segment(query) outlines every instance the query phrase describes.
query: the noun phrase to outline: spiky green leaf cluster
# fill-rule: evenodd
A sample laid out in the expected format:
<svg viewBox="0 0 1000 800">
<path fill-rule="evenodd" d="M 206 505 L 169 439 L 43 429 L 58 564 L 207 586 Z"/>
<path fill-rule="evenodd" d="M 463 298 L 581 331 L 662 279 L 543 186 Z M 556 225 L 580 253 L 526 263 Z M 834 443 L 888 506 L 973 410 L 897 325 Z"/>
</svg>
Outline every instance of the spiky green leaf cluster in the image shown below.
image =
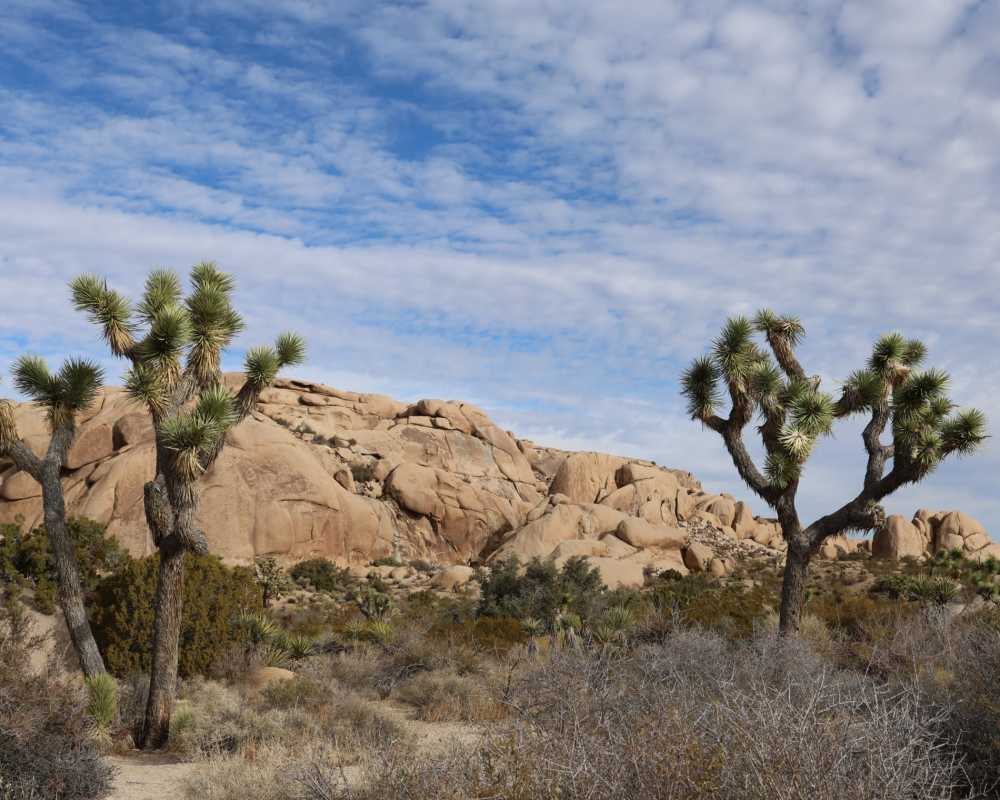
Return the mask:
<svg viewBox="0 0 1000 800">
<path fill-rule="evenodd" d="M 282 367 L 303 363 L 305 356 L 305 343 L 301 337 L 293 333 L 283 333 L 278 338 L 274 346 L 263 346 L 252 348 L 246 354 L 244 370 L 250 383 L 259 390 L 271 384 Z"/>
<path fill-rule="evenodd" d="M 131 305 L 125 297 L 114 291 L 109 289 L 105 281 L 95 275 L 87 274 L 74 279 L 70 285 L 73 303 L 77 310 L 87 313 L 92 322 L 101 326 L 104 337 L 115 356 L 126 356 L 134 345 L 134 332 L 131 318 L 132 312 Z"/>
<path fill-rule="evenodd" d="M 188 360 L 189 368 L 200 385 L 205 386 L 216 380 L 219 373 L 221 353 L 244 328 L 243 320 L 232 306 L 231 297 L 234 287 L 232 276 L 222 272 L 213 262 L 203 262 L 193 267 L 191 279 L 193 290 L 187 301 L 187 308 L 193 327 L 192 345 Z"/>
<path fill-rule="evenodd" d="M 919 340 L 909 340 L 897 331 L 884 335 L 877 340 L 867 368 L 895 386 L 906 378 L 910 371 L 922 362 L 926 354 L 926 347 Z"/>
<path fill-rule="evenodd" d="M 958 412 L 953 416 L 943 421 L 939 428 L 941 436 L 942 446 L 945 452 L 966 455 L 973 453 L 987 438 L 985 414 L 977 409 L 967 409 Z"/>
<path fill-rule="evenodd" d="M 51 374 L 43 358 L 34 356 L 23 356 L 16 362 L 13 370 L 16 387 L 39 405 L 47 409 L 50 423 L 55 427 L 72 424 L 74 415 L 90 406 L 94 402 L 104 378 L 102 369 L 94 363 L 78 358 L 67 359 L 58 373 Z"/>
<path fill-rule="evenodd" d="M 842 416 L 848 416 L 852 414 L 871 411 L 884 406 L 888 398 L 887 383 L 883 377 L 872 368 L 853 371 L 843 384 L 841 397 L 837 405 L 837 415 Z"/>
<path fill-rule="evenodd" d="M 948 375 L 940 370 L 931 369 L 910 374 L 897 387 L 893 396 L 893 433 L 897 448 L 905 458 L 909 458 L 923 474 L 932 471 L 942 459 L 953 453 L 964 455 L 974 452 L 986 437 L 986 419 L 982 412 L 976 409 L 963 410 L 953 414 L 954 405 L 947 396 Z"/>
<path fill-rule="evenodd" d="M 713 360 L 709 356 L 696 359 L 693 363 L 682 375 L 681 379 L 682 391 L 687 400 L 688 413 L 692 419 L 705 420 L 712 416 L 715 412 L 721 399 L 719 391 L 719 372 Z"/>
<path fill-rule="evenodd" d="M 798 345 L 806 332 L 800 319 L 795 316 L 781 316 L 768 309 L 763 309 L 756 314 L 753 324 L 755 329 L 764 334 L 770 339 L 781 339 L 791 346 Z"/>
<path fill-rule="evenodd" d="M 754 327 L 750 320 L 744 316 L 729 318 L 720 334 L 713 343 L 713 356 L 716 364 L 722 375 L 729 381 L 744 385 L 757 364 L 766 358 L 753 339 Z"/>
<path fill-rule="evenodd" d="M 182 296 L 181 280 L 173 270 L 157 269 L 150 273 L 146 280 L 143 298 L 137 310 L 139 316 L 147 324 L 151 325 L 161 311 L 168 307 L 180 305 Z"/>
<path fill-rule="evenodd" d="M 174 414 L 161 422 L 159 428 L 160 440 L 167 449 L 173 451 L 175 463 L 181 476 L 187 480 L 195 480 L 202 471 L 203 459 L 215 449 L 237 418 L 234 398 L 223 386 L 213 386 L 201 393 L 193 410 Z"/>
</svg>

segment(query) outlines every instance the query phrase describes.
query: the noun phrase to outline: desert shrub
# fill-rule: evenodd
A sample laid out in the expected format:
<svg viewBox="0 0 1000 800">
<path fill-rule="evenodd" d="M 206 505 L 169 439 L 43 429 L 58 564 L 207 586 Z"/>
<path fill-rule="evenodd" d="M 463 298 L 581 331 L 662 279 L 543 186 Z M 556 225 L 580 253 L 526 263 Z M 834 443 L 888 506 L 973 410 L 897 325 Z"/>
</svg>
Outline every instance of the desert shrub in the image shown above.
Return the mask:
<svg viewBox="0 0 1000 800">
<path fill-rule="evenodd" d="M 324 686 L 314 679 L 306 676 L 297 676 L 288 680 L 278 681 L 266 686 L 261 695 L 261 707 L 265 710 L 299 708 L 317 708 L 329 700 L 330 689 Z"/>
<path fill-rule="evenodd" d="M 33 605 L 38 612 L 45 615 L 51 615 L 55 613 L 57 606 L 58 599 L 56 585 L 46 578 L 43 578 L 36 581 L 33 598 Z"/>
<path fill-rule="evenodd" d="M 386 556 L 375 559 L 371 563 L 372 566 L 379 566 L 398 567 L 405 566 L 404 562 L 395 556 Z"/>
<path fill-rule="evenodd" d="M 179 668 L 181 677 L 206 673 L 227 647 L 238 638 L 231 621 L 241 610 L 261 608 L 261 596 L 250 569 L 226 567 L 216 556 L 188 556 L 184 588 Z M 92 621 L 95 637 L 109 671 L 119 676 L 148 671 L 150 666 L 158 556 L 133 560 L 99 583 L 92 604 Z"/>
<path fill-rule="evenodd" d="M 916 687 L 927 705 L 938 710 L 942 717 L 942 727 L 946 735 L 958 742 L 966 769 L 975 781 L 986 784 L 996 781 L 1000 773 L 1000 628 L 997 624 L 996 612 L 987 612 L 953 620 L 942 609 L 931 607 L 919 613 L 900 618 L 872 652 L 864 668 L 890 683 Z"/>
<path fill-rule="evenodd" d="M 496 721 L 507 716 L 507 707 L 485 686 L 483 676 L 462 676 L 452 673 L 430 672 L 418 674 L 401 685 L 397 691 L 398 699 L 414 707 L 420 720 L 428 722 L 447 722 L 451 721 L 474 722 Z"/>
<path fill-rule="evenodd" d="M 959 589 L 953 581 L 947 578 L 915 575 L 898 574 L 885 576 L 879 579 L 873 587 L 872 591 L 876 593 L 882 593 L 894 599 L 901 599 L 921 602 L 926 604 L 943 605 L 953 600 L 959 594 Z"/>
<path fill-rule="evenodd" d="M 679 631 L 668 640 L 630 655 L 561 650 L 545 665 L 522 676 L 513 693 L 520 714 L 474 747 L 451 747 L 417 757 L 403 750 L 382 747 L 366 764 L 362 786 L 353 792 L 336 786 L 335 775 L 327 775 L 326 797 L 382 798 L 551 797 L 598 800 L 626 797 L 642 800 L 714 798 L 720 800 L 849 800 L 950 798 L 960 776 L 953 761 L 954 749 L 938 733 L 939 716 L 921 709 L 916 693 L 883 687 L 859 675 L 833 669 L 801 642 L 787 642 L 769 635 L 733 644 L 707 632 Z"/>
<path fill-rule="evenodd" d="M 110 787 L 112 771 L 102 760 L 89 735 L 89 721 L 86 713 L 87 699 L 80 685 L 51 667 L 39 673 L 31 670 L 30 653 L 42 645 L 42 640 L 34 634 L 23 607 L 15 601 L 5 600 L 0 606 L 0 778 L 8 783 L 4 790 L 14 797 L 35 800 L 89 800 L 103 796 Z"/>
<path fill-rule="evenodd" d="M 436 572 L 438 568 L 434 564 L 422 559 L 414 559 L 409 562 L 409 566 L 410 566 L 417 571 L 423 573 L 431 573 Z"/>
<path fill-rule="evenodd" d="M 321 558 L 315 558 L 303 561 L 294 565 L 289 572 L 290 577 L 301 586 L 308 586 L 317 591 L 326 592 L 345 591 L 353 585 L 354 581 L 348 570 L 340 567 L 327 559 Z"/>
<path fill-rule="evenodd" d="M 184 799 L 192 800 L 269 800 L 299 800 L 303 796 L 296 791 L 293 795 L 291 781 L 287 780 L 287 773 L 299 750 L 280 746 L 265 745 L 258 748 L 252 760 L 245 759 L 242 754 L 214 753 L 207 756 L 202 768 L 185 778 L 182 790 Z"/>
<path fill-rule="evenodd" d="M 535 558 L 524 567 L 523 572 L 516 556 L 494 563 L 489 573 L 480 575 L 481 594 L 478 612 L 483 616 L 539 619 L 549 628 L 555 627 L 558 614 L 572 613 L 582 619 L 588 618 L 605 588 L 596 567 L 591 567 L 585 558 L 572 557 L 559 570 L 552 560 L 545 561 Z"/>
<path fill-rule="evenodd" d="M 20 525 L 5 525 L 0 532 L 0 582 L 30 581 L 36 586 L 36 603 L 40 595 L 44 595 L 41 603 L 54 609 L 57 574 L 47 534 L 43 526 L 26 533 L 22 532 Z M 84 590 L 89 592 L 95 588 L 101 576 L 114 571 L 128 561 L 129 557 L 114 538 L 107 536 L 104 526 L 86 518 L 73 518 L 67 522 L 68 532 L 74 544 Z"/>
<path fill-rule="evenodd" d="M 735 638 L 745 638 L 751 635 L 755 627 L 773 610 L 774 596 L 761 585 L 749 589 L 736 583 L 724 584 L 702 572 L 686 576 L 661 574 L 652 583 L 650 601 L 658 614 L 639 630 L 642 637 L 654 639 L 678 625 L 696 626 L 728 635 Z"/>
<path fill-rule="evenodd" d="M 248 702 L 234 688 L 200 678 L 193 678 L 183 684 L 171 721 L 170 730 L 170 749 L 183 755 L 205 757 L 213 754 L 241 752 L 267 744 L 291 744 L 316 735 L 318 728 L 314 714 L 300 708 L 274 709 L 261 709 Z"/>
</svg>

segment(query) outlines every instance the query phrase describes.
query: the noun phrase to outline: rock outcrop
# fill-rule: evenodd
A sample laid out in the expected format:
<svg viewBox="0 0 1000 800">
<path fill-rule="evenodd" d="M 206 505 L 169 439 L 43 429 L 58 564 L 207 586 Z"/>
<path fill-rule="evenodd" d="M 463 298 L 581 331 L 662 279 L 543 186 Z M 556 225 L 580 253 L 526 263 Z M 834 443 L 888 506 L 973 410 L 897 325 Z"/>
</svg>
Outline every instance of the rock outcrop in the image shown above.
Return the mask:
<svg viewBox="0 0 1000 800">
<path fill-rule="evenodd" d="M 989 557 L 1000 558 L 1000 544 L 993 543 L 981 523 L 965 513 L 958 511 L 932 511 L 920 508 L 910 522 L 900 515 L 889 516 L 884 527 L 876 533 L 871 543 L 872 555 L 878 558 L 899 559 L 907 557 L 921 558 L 930 557 L 941 551 L 959 550 L 967 559 L 982 560 Z"/>
<path fill-rule="evenodd" d="M 741 553 L 769 551 L 779 557 L 784 545 L 777 521 L 754 516 L 747 504 L 730 495 L 708 493 L 689 472 L 600 453 L 570 453 L 524 441 L 497 426 L 481 409 L 466 403 L 426 399 L 409 405 L 381 395 L 347 392 L 316 384 L 284 380 L 263 393 L 258 410 L 229 435 L 226 449 L 204 478 L 200 521 L 214 553 L 240 563 L 265 554 L 291 560 L 320 555 L 359 569 L 372 560 L 390 555 L 464 567 L 440 578 L 449 591 L 467 582 L 469 565 L 487 564 L 508 556 L 554 558 L 559 564 L 576 555 L 590 559 L 611 586 L 638 586 L 649 571 L 731 573 Z M 137 556 L 154 552 L 145 524 L 142 494 L 154 464 L 153 432 L 147 415 L 119 389 L 105 389 L 81 421 L 63 480 L 70 514 L 96 519 Z M 975 520 L 961 514 L 919 512 L 911 523 L 894 516 L 872 545 L 877 556 L 919 555 L 958 546 L 971 555 L 993 553 L 996 547 Z M 21 518 L 28 528 L 41 523 L 41 492 L 33 480 L 0 459 L 0 524 Z M 42 410 L 23 404 L 15 410 L 19 429 L 35 452 L 43 452 L 49 439 Z M 819 555 L 835 560 L 864 545 L 840 536 L 825 543 Z"/>
</svg>

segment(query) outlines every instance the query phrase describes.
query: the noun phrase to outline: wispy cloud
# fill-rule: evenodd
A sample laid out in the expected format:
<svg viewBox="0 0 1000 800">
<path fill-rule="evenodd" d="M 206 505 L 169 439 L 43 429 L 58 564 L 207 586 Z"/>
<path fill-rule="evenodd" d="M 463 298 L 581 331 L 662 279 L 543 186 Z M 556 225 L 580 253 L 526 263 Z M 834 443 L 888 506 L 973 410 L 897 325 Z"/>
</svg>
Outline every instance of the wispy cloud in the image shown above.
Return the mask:
<svg viewBox="0 0 1000 800">
<path fill-rule="evenodd" d="M 956 396 L 1000 419 L 997 304 L 1000 248 L 1000 61 L 994 53 L 1000 22 L 997 4 L 970 2 L 652 2 L 628 3 L 427 0 L 413 3 L 331 3 L 314 0 L 167 2 L 125 11 L 95 2 L 16 0 L 0 26 L 0 368 L 27 347 L 52 355 L 101 351 L 91 330 L 68 310 L 65 281 L 89 269 L 135 291 L 146 268 L 216 258 L 240 276 L 240 300 L 254 324 L 243 345 L 293 325 L 309 335 L 314 376 L 408 396 L 445 394 L 478 401 L 506 425 L 544 441 L 619 451 L 693 469 L 712 486 L 745 496 L 717 440 L 684 418 L 675 380 L 686 360 L 699 353 L 727 315 L 767 305 L 801 314 L 810 331 L 802 352 L 811 370 L 835 380 L 860 363 L 877 334 L 897 327 L 930 343 L 932 360 L 952 371 Z M 894 509 L 960 505 L 1000 529 L 995 487 L 1000 455 L 993 446 L 976 459 L 949 465 L 893 502 Z M 860 479 L 860 439 L 850 427 L 822 447 L 805 488 L 807 513 L 817 513 L 851 493 Z"/>
</svg>

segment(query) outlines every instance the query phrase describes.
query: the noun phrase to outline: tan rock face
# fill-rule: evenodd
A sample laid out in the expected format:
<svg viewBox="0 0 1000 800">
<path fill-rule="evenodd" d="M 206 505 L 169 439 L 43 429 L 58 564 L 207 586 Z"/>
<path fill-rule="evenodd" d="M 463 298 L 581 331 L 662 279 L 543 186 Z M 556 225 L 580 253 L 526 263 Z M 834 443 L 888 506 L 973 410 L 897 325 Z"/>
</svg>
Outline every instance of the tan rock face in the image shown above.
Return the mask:
<svg viewBox="0 0 1000 800">
<path fill-rule="evenodd" d="M 776 522 L 754 517 L 749 506 L 729 496 L 706 493 L 690 473 L 600 453 L 567 453 L 518 439 L 492 422 L 480 408 L 459 402 L 426 399 L 408 405 L 380 395 L 366 395 L 298 381 L 281 381 L 263 394 L 259 411 L 229 435 L 224 453 L 203 480 L 200 520 L 215 553 L 242 563 L 265 553 L 290 560 L 320 555 L 367 573 L 369 561 L 392 554 L 463 567 L 515 554 L 522 562 L 537 557 L 563 563 L 574 555 L 588 558 L 613 585 L 639 585 L 644 569 L 706 570 L 717 576 L 732 571 L 731 548 L 747 546 L 746 538 L 775 549 L 783 544 Z M 154 435 L 147 415 L 118 390 L 106 390 L 82 418 L 63 483 L 70 515 L 90 517 L 103 524 L 135 555 L 152 553 L 143 508 L 143 486 L 153 476 Z M 955 512 L 920 511 L 912 523 L 893 522 L 875 549 L 897 554 L 959 545 L 971 558 L 994 552 L 989 536 L 975 520 Z M 41 523 L 40 491 L 32 479 L 0 460 L 0 524 L 22 515 L 27 528 Z M 14 409 L 20 432 L 34 452 L 44 454 L 50 438 L 43 412 L 28 404 Z M 687 538 L 701 524 L 719 533 L 711 548 Z M 830 557 L 844 557 L 853 542 L 832 539 L 825 548 Z M 386 568 L 388 577 L 404 581 L 395 568 Z M 227 385 L 238 386 L 238 376 L 227 376 Z"/>
<path fill-rule="evenodd" d="M 688 535 L 686 531 L 678 527 L 655 526 L 640 518 L 629 518 L 622 521 L 616 530 L 617 538 L 636 548 L 643 548 L 652 547 L 668 549 L 679 549 L 687 543 Z"/>
<path fill-rule="evenodd" d="M 994 544 L 980 522 L 972 517 L 959 511 L 932 511 L 920 508 L 910 522 L 898 515 L 890 516 L 884 528 L 876 533 L 871 544 L 873 556 L 882 558 L 927 557 L 944 550 L 959 550 L 965 557 L 980 560 L 995 551 L 1000 552 L 1000 547 Z"/>
<path fill-rule="evenodd" d="M 683 560 L 686 567 L 693 572 L 704 572 L 708 570 L 715 556 L 712 550 L 707 545 L 697 542 L 693 542 L 685 548 L 683 555 Z"/>
</svg>

